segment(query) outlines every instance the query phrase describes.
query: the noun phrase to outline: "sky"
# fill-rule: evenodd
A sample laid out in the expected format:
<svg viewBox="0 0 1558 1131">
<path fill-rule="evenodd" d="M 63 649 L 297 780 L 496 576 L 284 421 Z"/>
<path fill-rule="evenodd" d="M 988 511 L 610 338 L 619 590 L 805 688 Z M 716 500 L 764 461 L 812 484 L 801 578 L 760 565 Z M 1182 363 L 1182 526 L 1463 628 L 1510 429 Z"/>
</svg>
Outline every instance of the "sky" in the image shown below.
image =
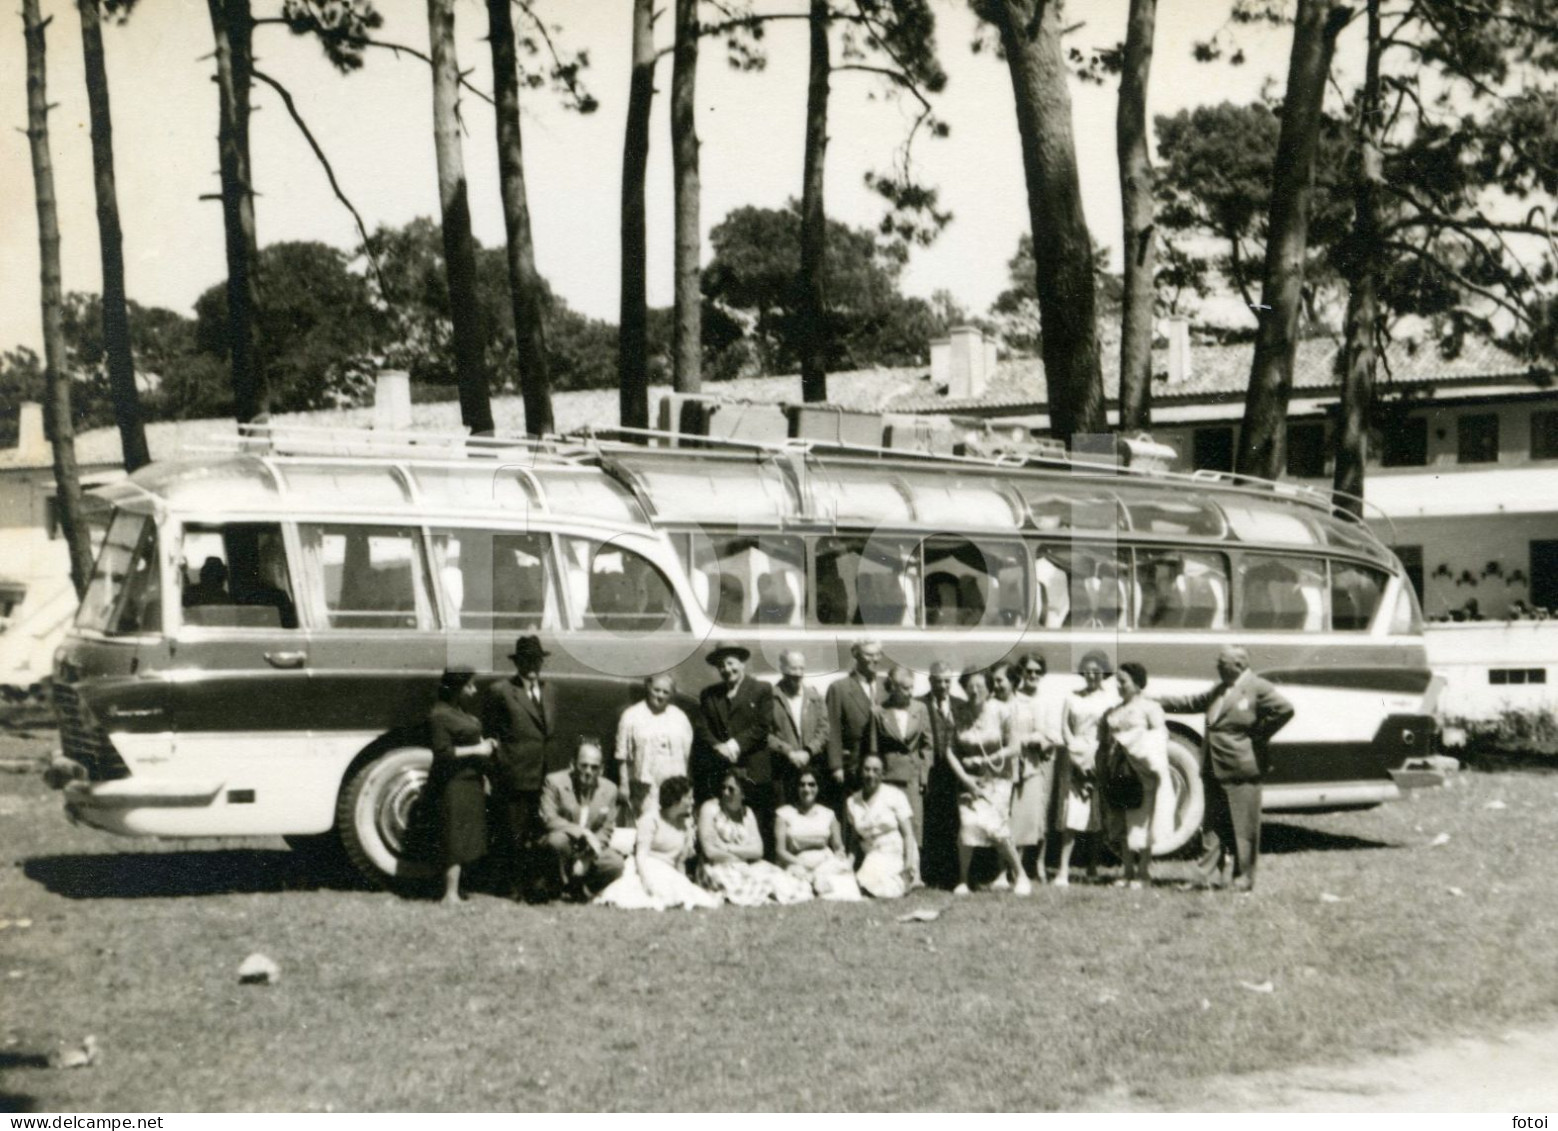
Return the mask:
<svg viewBox="0 0 1558 1131">
<path fill-rule="evenodd" d="M 136 301 L 189 313 L 198 294 L 226 277 L 220 205 L 200 197 L 219 192 L 211 35 L 205 0 L 150 0 L 125 25 L 105 27 L 128 293 Z M 587 118 L 566 110 L 547 90 L 525 94 L 525 165 L 539 267 L 558 293 L 580 312 L 617 321 L 620 173 L 630 54 L 630 0 L 541 0 L 563 43 L 590 51 L 587 84 L 601 108 Z M 1009 72 L 994 55 L 970 51 L 977 24 L 963 0 L 935 0 L 941 62 L 950 79 L 937 107 L 951 136 L 917 143 L 917 165 L 955 217 L 933 247 L 913 251 L 902 285 L 912 295 L 947 289 L 972 313 L 982 313 L 1007 284 L 1007 264 L 1028 224 Z M 288 86 L 369 228 L 437 214 L 429 70 L 417 59 L 370 50 L 364 69 L 344 78 L 332 70 L 316 46 L 275 25 L 256 30 L 258 65 Z M 721 43 L 705 42 L 697 78 L 705 256 L 709 229 L 742 204 L 777 208 L 800 193 L 806 81 L 805 22 L 779 21 L 767 32 L 768 67 L 756 74 L 731 71 Z M 36 217 L 27 141 L 24 42 L 16 9 L 0 28 L 0 349 L 41 345 Z M 100 276 L 79 21 L 72 0 L 41 0 L 48 28 L 50 121 L 66 290 L 98 291 Z M 1161 0 L 1148 114 L 1170 113 L 1202 102 L 1249 102 L 1285 74 L 1290 30 L 1240 27 L 1236 34 L 1249 61 L 1242 67 L 1192 62 L 1191 47 L 1225 26 L 1227 0 Z M 358 243 L 355 227 L 275 93 L 257 84 L 251 143 L 259 243 L 316 239 L 348 250 Z M 826 197 L 830 217 L 866 227 L 881 217 L 881 201 L 862 184 L 867 171 L 888 169 L 912 112 L 871 75 L 838 74 L 832 83 Z M 1114 144 L 1115 85 L 1072 83 L 1073 115 L 1085 210 L 1096 240 L 1117 249 L 1120 210 Z M 672 294 L 672 195 L 667 106 L 671 63 L 665 58 L 658 72 L 648 179 L 650 303 L 669 306 Z M 464 152 L 477 239 L 498 246 L 503 238 L 493 117 L 487 105 L 466 96 Z M 1088 0 L 1070 5 L 1071 19 L 1084 24 L 1067 41 L 1081 48 L 1123 40 L 1126 0 Z M 483 4 L 458 0 L 458 52 L 475 85 L 491 90 Z M 426 50 L 425 5 L 419 0 L 377 0 L 386 22 L 378 37 Z M 758 10 L 805 10 L 804 0 L 767 0 Z M 257 16 L 280 8 L 279 0 L 253 0 Z M 656 24 L 662 46 L 670 40 L 669 18 Z"/>
</svg>

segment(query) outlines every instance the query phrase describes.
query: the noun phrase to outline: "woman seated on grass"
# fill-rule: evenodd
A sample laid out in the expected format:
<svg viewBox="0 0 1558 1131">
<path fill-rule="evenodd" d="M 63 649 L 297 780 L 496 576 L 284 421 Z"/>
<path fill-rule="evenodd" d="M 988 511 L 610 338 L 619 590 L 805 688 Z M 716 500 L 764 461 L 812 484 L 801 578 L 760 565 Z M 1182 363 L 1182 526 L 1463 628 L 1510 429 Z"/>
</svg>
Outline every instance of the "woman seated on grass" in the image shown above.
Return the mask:
<svg viewBox="0 0 1558 1131">
<path fill-rule="evenodd" d="M 823 899 L 838 901 L 853 901 L 861 898 L 851 861 L 845 851 L 839 822 L 832 809 L 818 803 L 819 785 L 816 773 L 804 768 L 796 778 L 797 799 L 795 804 L 779 807 L 775 817 L 775 853 L 778 863 L 791 874 L 807 882 L 815 893 Z"/>
<path fill-rule="evenodd" d="M 871 751 L 862 758 L 859 767 L 862 789 L 847 799 L 846 811 L 860 847 L 861 859 L 856 878 L 861 889 L 878 898 L 898 898 L 920 885 L 918 846 L 914 837 L 911 804 L 901 789 L 883 782 L 884 762 L 881 755 Z"/>
<path fill-rule="evenodd" d="M 718 797 L 705 801 L 698 815 L 698 836 L 702 854 L 700 876 L 705 886 L 739 906 L 756 906 L 771 901 L 788 904 L 807 901 L 813 897 L 811 885 L 763 859 L 763 843 L 755 814 L 745 805 L 742 774 L 731 767 L 720 777 Z"/>
<path fill-rule="evenodd" d="M 637 820 L 635 850 L 621 877 L 599 894 L 596 903 L 628 909 L 707 908 L 719 907 L 722 897 L 699 886 L 688 877 L 686 868 L 695 848 L 695 830 L 690 819 L 693 805 L 690 780 L 679 774 L 660 781 L 657 791 L 657 808 L 653 807 Z"/>
</svg>

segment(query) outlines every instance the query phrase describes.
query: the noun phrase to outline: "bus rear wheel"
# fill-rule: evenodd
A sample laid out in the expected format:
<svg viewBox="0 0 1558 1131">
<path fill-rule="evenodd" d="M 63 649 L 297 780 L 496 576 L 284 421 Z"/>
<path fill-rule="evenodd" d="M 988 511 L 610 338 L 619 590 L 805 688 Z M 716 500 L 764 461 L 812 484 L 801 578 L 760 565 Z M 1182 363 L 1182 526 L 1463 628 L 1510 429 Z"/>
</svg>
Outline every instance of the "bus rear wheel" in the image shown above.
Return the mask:
<svg viewBox="0 0 1558 1131">
<path fill-rule="evenodd" d="M 416 806 L 425 785 L 432 754 L 426 749 L 405 747 L 388 750 L 357 767 L 341 791 L 337 809 L 337 828 L 348 860 L 361 876 L 375 886 L 401 889 L 414 887 L 433 879 L 438 871 L 423 832 L 426 822 L 419 819 Z"/>
</svg>

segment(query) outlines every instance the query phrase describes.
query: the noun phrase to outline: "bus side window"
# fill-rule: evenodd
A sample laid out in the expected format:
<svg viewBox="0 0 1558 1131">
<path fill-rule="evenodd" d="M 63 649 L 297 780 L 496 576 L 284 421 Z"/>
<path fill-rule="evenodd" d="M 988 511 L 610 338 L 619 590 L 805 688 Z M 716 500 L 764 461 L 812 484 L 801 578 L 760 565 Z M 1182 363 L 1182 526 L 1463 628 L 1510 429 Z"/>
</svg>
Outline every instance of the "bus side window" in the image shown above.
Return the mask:
<svg viewBox="0 0 1558 1131">
<path fill-rule="evenodd" d="M 127 568 L 117 620 L 112 631 L 124 634 L 153 633 L 161 631 L 162 621 L 162 589 L 157 534 L 155 523 L 147 521 L 138 547 Z"/>
<path fill-rule="evenodd" d="M 234 523 L 222 525 L 190 524 L 184 528 L 181 558 L 183 622 L 189 626 L 273 629 L 295 629 L 298 624 L 281 525 L 274 523 Z"/>
<path fill-rule="evenodd" d="M 574 537 L 563 538 L 564 568 L 577 622 L 575 627 L 606 630 L 622 634 L 644 635 L 657 632 L 687 630 L 687 620 L 671 584 L 657 566 L 635 551 L 615 544 Z"/>
<path fill-rule="evenodd" d="M 561 627 L 559 599 L 550 550 L 550 535 L 472 529 L 445 529 L 433 533 L 433 559 L 441 590 L 444 622 L 447 627 L 484 630 L 525 631 Z"/>
<path fill-rule="evenodd" d="M 1136 554 L 1136 573 L 1139 601 L 1138 626 L 1145 628 L 1181 627 L 1219 629 L 1227 627 L 1229 585 L 1226 561 L 1218 554 L 1170 550 L 1137 549 Z"/>
<path fill-rule="evenodd" d="M 817 619 L 821 624 L 895 626 L 915 624 L 921 599 L 918 562 L 914 544 L 896 539 L 823 537 L 817 540 L 815 554 Z"/>
<path fill-rule="evenodd" d="M 1092 628 L 1124 626 L 1130 605 L 1125 570 L 1118 550 L 1113 548 L 1082 546 L 1071 547 L 1047 546 L 1037 549 L 1035 556 L 1035 575 L 1042 592 L 1035 605 L 1040 625 L 1047 628 L 1070 627 Z"/>
<path fill-rule="evenodd" d="M 410 528 L 339 524 L 300 526 L 309 590 L 331 628 L 402 629 L 431 626 L 431 611 L 416 531 Z"/>
<path fill-rule="evenodd" d="M 806 609 L 805 550 L 804 540 L 788 535 L 696 535 L 692 536 L 693 567 L 690 573 L 707 612 L 718 624 L 735 627 L 749 624 L 798 626 L 803 623 Z"/>
<path fill-rule="evenodd" d="M 1340 631 L 1368 631 L 1373 621 L 1383 593 L 1386 577 L 1382 572 L 1362 566 L 1331 562 L 1331 628 Z"/>
<path fill-rule="evenodd" d="M 1325 564 L 1318 559 L 1249 555 L 1240 563 L 1240 627 L 1254 629 L 1320 631 L 1324 623 L 1325 583 Z"/>
<path fill-rule="evenodd" d="M 1014 626 L 1025 625 L 1027 608 L 1022 548 L 1015 544 L 976 541 L 947 536 L 928 539 L 922 544 L 924 622 L 927 627 Z"/>
</svg>

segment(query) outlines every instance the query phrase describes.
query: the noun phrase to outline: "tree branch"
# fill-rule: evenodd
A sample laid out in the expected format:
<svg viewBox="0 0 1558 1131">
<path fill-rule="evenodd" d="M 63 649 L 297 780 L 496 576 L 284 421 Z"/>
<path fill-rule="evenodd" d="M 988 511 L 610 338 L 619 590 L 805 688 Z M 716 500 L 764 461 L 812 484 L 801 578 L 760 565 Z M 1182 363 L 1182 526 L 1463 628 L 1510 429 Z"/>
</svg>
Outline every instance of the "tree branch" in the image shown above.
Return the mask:
<svg viewBox="0 0 1558 1131">
<path fill-rule="evenodd" d="M 345 194 L 323 149 L 301 115 L 290 92 L 276 79 L 256 68 L 251 71 L 252 77 L 271 87 L 281 98 L 289 114 L 309 145 L 323 169 L 335 196 L 353 217 L 370 264 L 377 279 L 382 293 L 387 294 L 386 282 L 376 256 L 373 252 L 364 220 L 358 210 Z"/>
<path fill-rule="evenodd" d="M 416 49 L 400 44 L 368 38 L 364 38 L 363 45 L 389 50 L 398 56 L 403 53 L 419 60 L 431 67 L 433 62 L 427 54 Z M 460 74 L 459 85 L 468 90 L 490 106 L 496 106 L 493 97 L 471 83 L 466 77 L 465 73 Z"/>
</svg>

